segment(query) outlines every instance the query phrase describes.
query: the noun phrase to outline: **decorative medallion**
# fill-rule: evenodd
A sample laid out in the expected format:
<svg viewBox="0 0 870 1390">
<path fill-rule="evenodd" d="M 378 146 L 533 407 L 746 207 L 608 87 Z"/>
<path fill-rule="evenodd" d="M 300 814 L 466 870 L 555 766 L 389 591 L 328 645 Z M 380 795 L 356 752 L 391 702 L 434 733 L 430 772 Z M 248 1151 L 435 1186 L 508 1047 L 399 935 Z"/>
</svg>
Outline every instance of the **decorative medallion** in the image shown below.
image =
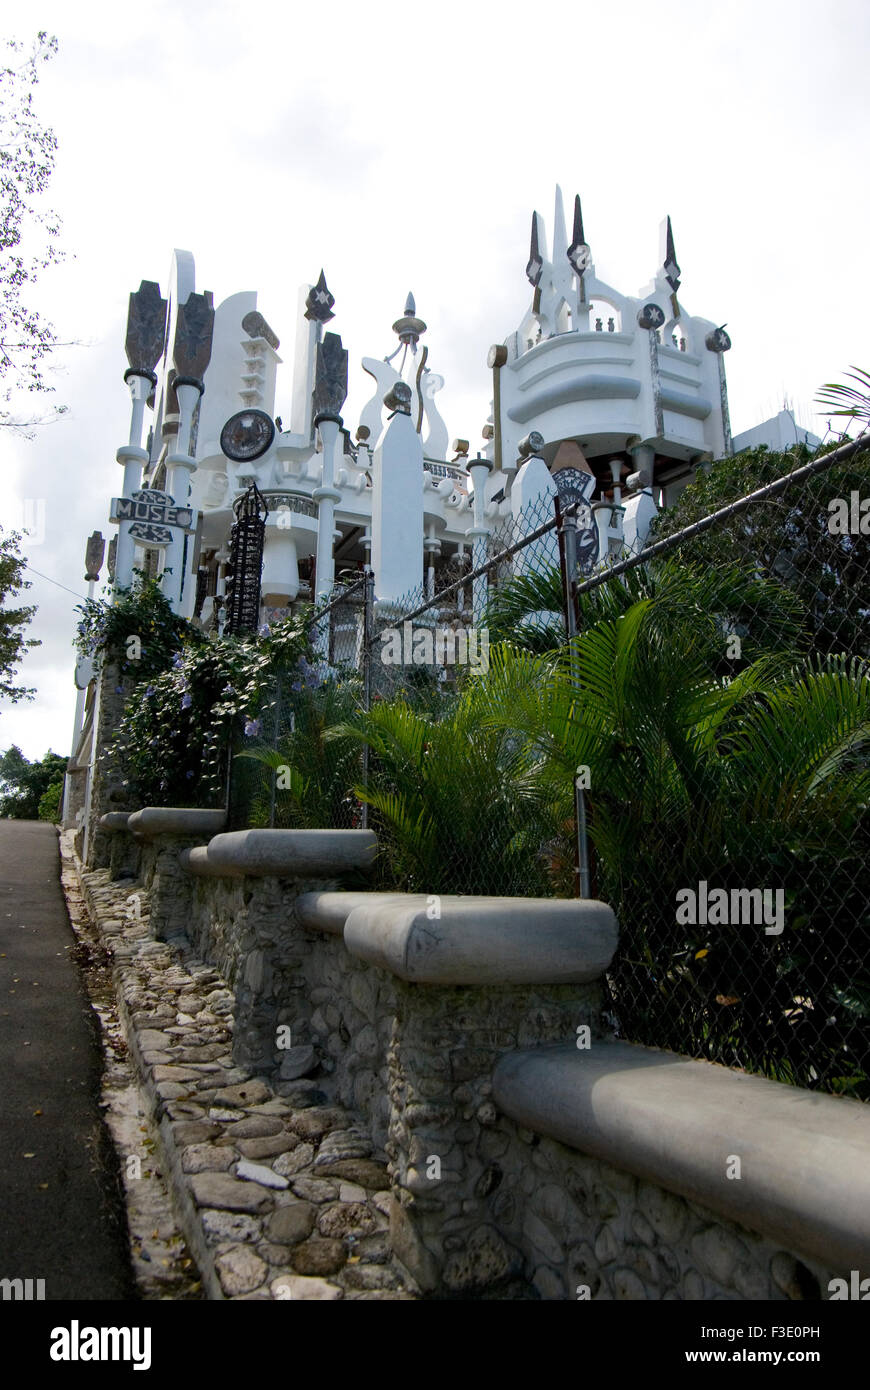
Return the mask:
<svg viewBox="0 0 870 1390">
<path fill-rule="evenodd" d="M 598 557 L 599 545 L 599 534 L 589 502 L 595 487 L 595 477 L 581 470 L 564 466 L 553 473 L 552 478 L 563 507 L 576 503 L 577 507 L 575 515 L 577 526 L 577 552 L 578 566 L 585 572 L 589 571 Z"/>
<path fill-rule="evenodd" d="M 172 530 L 168 527 L 142 522 L 136 522 L 129 526 L 129 535 L 144 544 L 161 547 L 170 545 L 173 538 Z"/>
<path fill-rule="evenodd" d="M 705 339 L 705 345 L 711 352 L 718 353 L 724 353 L 731 349 L 731 342 L 730 337 L 725 330 L 725 324 L 709 332 Z"/>
<path fill-rule="evenodd" d="M 223 427 L 220 437 L 220 447 L 226 457 L 237 462 L 248 462 L 263 456 L 271 446 L 275 436 L 275 425 L 267 413 L 258 409 L 245 409 L 231 417 Z"/>
<path fill-rule="evenodd" d="M 664 325 L 666 317 L 665 313 L 658 304 L 651 302 L 646 304 L 638 311 L 637 320 L 640 327 L 649 331 L 657 330 Z"/>
</svg>

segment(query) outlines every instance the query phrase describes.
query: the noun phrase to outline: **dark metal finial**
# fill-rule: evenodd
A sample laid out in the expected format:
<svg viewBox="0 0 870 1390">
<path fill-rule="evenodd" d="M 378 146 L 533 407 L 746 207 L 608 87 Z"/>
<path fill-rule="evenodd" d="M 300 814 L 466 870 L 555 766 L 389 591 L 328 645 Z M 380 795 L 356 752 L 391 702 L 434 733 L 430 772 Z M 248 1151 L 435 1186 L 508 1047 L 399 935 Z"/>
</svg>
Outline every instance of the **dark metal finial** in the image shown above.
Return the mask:
<svg viewBox="0 0 870 1390">
<path fill-rule="evenodd" d="M 530 257 L 526 267 L 526 275 L 533 288 L 537 288 L 541 280 L 543 269 L 543 259 L 540 253 L 538 237 L 538 215 L 535 210 L 532 217 L 531 239 L 530 244 Z"/>
<path fill-rule="evenodd" d="M 572 241 L 567 252 L 568 259 L 577 276 L 582 276 L 591 263 L 591 251 L 586 241 L 583 226 L 580 194 L 575 195 Z"/>
<path fill-rule="evenodd" d="M 427 329 L 426 323 L 417 316 L 415 300 L 413 293 L 409 292 L 406 301 L 403 316 L 393 324 L 393 329 L 399 337 L 400 343 L 410 345 L 414 351 L 420 337 Z"/>
<path fill-rule="evenodd" d="M 317 283 L 310 291 L 306 299 L 305 318 L 324 324 L 334 317 L 332 310 L 335 303 L 335 298 L 329 290 L 325 278 L 322 268 Z"/>
<path fill-rule="evenodd" d="M 664 265 L 665 277 L 675 294 L 680 286 L 681 269 L 676 259 L 670 215 L 667 219 L 666 252 Z"/>
</svg>

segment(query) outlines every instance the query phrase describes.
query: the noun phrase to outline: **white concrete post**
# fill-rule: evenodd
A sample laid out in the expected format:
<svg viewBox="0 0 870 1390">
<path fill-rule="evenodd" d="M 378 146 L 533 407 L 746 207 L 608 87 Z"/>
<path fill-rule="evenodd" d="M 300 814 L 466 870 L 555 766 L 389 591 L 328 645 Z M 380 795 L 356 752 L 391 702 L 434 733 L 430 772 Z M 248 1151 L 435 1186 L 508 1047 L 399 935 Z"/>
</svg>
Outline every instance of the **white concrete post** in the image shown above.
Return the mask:
<svg viewBox="0 0 870 1390">
<path fill-rule="evenodd" d="M 124 473 L 121 496 L 129 498 L 140 486 L 143 469 L 148 459 L 147 452 L 141 446 L 145 405 L 157 378 L 153 375 L 129 370 L 124 376 L 131 394 L 131 420 L 128 444 L 120 447 L 116 454 L 117 461 L 124 469 Z M 114 589 L 128 588 L 132 582 L 135 551 L 135 542 L 130 533 L 131 521 L 120 521 L 119 526 L 115 565 Z"/>
<path fill-rule="evenodd" d="M 422 443 L 410 414 L 411 389 L 402 381 L 395 384 L 385 398 L 385 404 L 393 411 L 375 451 L 372 508 L 372 566 L 374 571 L 376 600 L 379 605 L 395 604 L 411 591 L 423 587 L 423 453 Z"/>
<path fill-rule="evenodd" d="M 473 526 L 466 531 L 466 535 L 472 542 L 472 568 L 476 569 L 486 561 L 486 539 L 489 534 L 489 528 L 485 522 L 485 492 L 487 478 L 494 465 L 490 461 L 479 454 L 476 459 L 470 461 L 467 466 L 473 482 Z M 475 579 L 472 586 L 472 608 L 474 625 L 479 626 L 482 622 L 487 600 L 487 576 L 483 575 Z"/>
<path fill-rule="evenodd" d="M 190 492 L 190 477 L 196 469 L 196 460 L 188 453 L 194 412 L 202 390 L 201 386 L 188 381 L 175 387 L 180 409 L 178 433 L 176 437 L 177 451 L 166 457 L 167 490 L 176 505 L 183 507 L 188 504 Z M 172 570 L 171 578 L 164 586 L 164 592 L 176 614 L 183 614 L 192 584 L 193 544 L 193 532 L 190 533 L 186 564 L 184 554 L 185 533 L 179 528 L 173 528 L 173 539 L 166 551 L 165 568 Z"/>
<path fill-rule="evenodd" d="M 322 414 L 316 418 L 315 427 L 319 430 L 322 446 L 322 472 L 320 485 L 313 490 L 312 497 L 318 505 L 318 529 L 316 554 L 315 599 L 320 600 L 331 592 L 334 582 L 334 552 L 335 506 L 341 499 L 341 495 L 335 485 L 335 453 L 342 421 L 338 415 Z"/>
</svg>

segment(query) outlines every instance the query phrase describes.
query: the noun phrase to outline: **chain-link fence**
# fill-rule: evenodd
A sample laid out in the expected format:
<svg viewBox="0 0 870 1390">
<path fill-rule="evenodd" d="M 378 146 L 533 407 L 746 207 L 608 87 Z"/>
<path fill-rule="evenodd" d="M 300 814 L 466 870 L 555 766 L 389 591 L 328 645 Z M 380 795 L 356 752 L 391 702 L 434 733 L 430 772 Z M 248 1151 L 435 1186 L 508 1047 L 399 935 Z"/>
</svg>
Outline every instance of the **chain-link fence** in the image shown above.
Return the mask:
<svg viewBox="0 0 870 1390">
<path fill-rule="evenodd" d="M 620 949 L 608 980 L 613 1019 L 620 1036 L 808 1086 L 870 1098 L 870 936 L 864 883 L 870 791 L 870 483 L 866 437 L 823 456 L 760 465 L 761 488 L 716 508 L 703 477 L 676 509 L 660 514 L 640 554 L 627 553 L 614 506 L 562 498 L 561 515 L 547 496 L 496 530 L 471 535 L 466 550 L 443 565 L 430 561 L 422 587 L 395 603 L 374 602 L 370 577 L 362 577 L 311 621 L 329 669 L 270 692 L 258 723 L 257 758 L 234 758 L 230 803 L 233 825 L 372 826 L 381 844 L 375 886 L 426 892 L 545 896 L 588 894 L 612 903 L 620 923 Z"/>
<path fill-rule="evenodd" d="M 609 980 L 615 1022 L 623 1037 L 815 1088 L 870 1098 L 870 922 L 864 878 L 868 850 L 870 778 L 870 524 L 862 523 L 861 496 L 870 498 L 867 439 L 815 459 L 707 516 L 692 520 L 690 507 L 662 517 L 640 562 L 632 558 L 579 586 L 581 629 L 574 672 L 584 701 L 595 681 L 596 641 L 610 642 L 611 674 L 597 690 L 600 724 L 580 760 L 592 763 L 589 802 L 595 893 L 613 904 L 620 923 L 620 950 Z"/>
</svg>

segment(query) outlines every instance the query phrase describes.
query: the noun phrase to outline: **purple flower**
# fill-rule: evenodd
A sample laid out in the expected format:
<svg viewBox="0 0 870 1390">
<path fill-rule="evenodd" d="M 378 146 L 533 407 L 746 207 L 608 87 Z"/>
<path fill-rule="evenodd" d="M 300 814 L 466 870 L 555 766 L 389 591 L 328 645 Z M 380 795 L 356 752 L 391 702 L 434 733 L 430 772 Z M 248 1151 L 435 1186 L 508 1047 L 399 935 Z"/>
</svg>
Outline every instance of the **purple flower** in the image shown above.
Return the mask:
<svg viewBox="0 0 870 1390">
<path fill-rule="evenodd" d="M 244 730 L 245 736 L 259 736 L 261 733 L 261 721 L 258 719 L 250 719 L 245 722 Z"/>
<path fill-rule="evenodd" d="M 264 623 L 259 629 L 259 635 L 265 637 L 270 636 L 270 627 L 268 623 Z"/>
<path fill-rule="evenodd" d="M 149 685 L 146 689 L 145 696 L 153 696 L 155 692 L 154 686 Z"/>
<path fill-rule="evenodd" d="M 177 669 L 182 666 L 182 657 L 180 653 L 176 653 L 173 657 L 172 663 L 173 667 Z"/>
<path fill-rule="evenodd" d="M 190 770 L 185 774 L 187 779 L 189 779 L 193 778 L 194 774 L 192 770 Z"/>
<path fill-rule="evenodd" d="M 183 696 L 181 703 L 181 708 L 185 709 L 189 708 L 192 704 L 192 696 L 186 693 Z"/>
</svg>

